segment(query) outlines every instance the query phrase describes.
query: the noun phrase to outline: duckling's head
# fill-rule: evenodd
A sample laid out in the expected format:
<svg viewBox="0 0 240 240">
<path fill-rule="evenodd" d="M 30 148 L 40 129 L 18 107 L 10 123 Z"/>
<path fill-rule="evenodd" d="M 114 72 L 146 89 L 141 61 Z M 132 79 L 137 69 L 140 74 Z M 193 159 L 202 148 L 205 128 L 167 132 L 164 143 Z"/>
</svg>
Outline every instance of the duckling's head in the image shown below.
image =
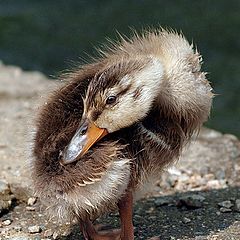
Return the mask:
<svg viewBox="0 0 240 240">
<path fill-rule="evenodd" d="M 150 56 L 145 58 L 123 59 L 113 59 L 110 61 L 99 71 L 97 73 L 89 84 L 84 102 L 84 110 L 80 125 L 76 132 L 63 154 L 63 165 L 74 161 L 85 154 L 92 145 L 106 135 L 127 127 L 132 125 L 145 117 L 149 111 L 157 95 L 163 76 L 163 68 L 161 62 L 155 58 Z"/>
</svg>

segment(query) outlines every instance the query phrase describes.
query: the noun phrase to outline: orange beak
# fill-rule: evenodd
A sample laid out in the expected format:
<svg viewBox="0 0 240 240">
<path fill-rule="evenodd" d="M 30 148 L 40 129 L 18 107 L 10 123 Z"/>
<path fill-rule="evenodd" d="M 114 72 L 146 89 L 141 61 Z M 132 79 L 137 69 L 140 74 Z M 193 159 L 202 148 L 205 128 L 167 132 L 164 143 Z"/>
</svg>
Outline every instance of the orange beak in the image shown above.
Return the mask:
<svg viewBox="0 0 240 240">
<path fill-rule="evenodd" d="M 92 145 L 101 139 L 108 134 L 107 130 L 102 128 L 98 128 L 94 123 L 90 123 L 86 120 L 80 127 L 76 132 L 63 154 L 63 158 L 61 161 L 62 164 L 67 164 L 75 161 L 80 157 L 81 157 L 90 149 Z"/>
<path fill-rule="evenodd" d="M 91 123 L 90 123 L 88 127 L 88 129 L 86 133 L 87 139 L 87 140 L 80 154 L 80 156 L 83 156 L 89 149 L 94 143 L 98 141 L 106 135 L 108 134 L 108 133 L 106 129 L 98 128 L 95 124 Z"/>
</svg>

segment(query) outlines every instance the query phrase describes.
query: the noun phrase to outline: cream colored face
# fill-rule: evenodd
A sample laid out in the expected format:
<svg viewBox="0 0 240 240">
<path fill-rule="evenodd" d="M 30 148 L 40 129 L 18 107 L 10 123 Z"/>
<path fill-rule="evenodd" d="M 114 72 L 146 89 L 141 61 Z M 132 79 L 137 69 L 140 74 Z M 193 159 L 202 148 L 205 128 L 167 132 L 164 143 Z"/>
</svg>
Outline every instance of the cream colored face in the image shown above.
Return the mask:
<svg viewBox="0 0 240 240">
<path fill-rule="evenodd" d="M 159 92 L 159 88 L 162 78 L 162 66 L 159 61 L 153 59 L 150 63 L 138 72 L 124 76 L 116 85 L 112 87 L 96 94 L 92 108 L 85 112 L 87 118 L 94 122 L 97 127 L 106 129 L 109 133 L 114 132 L 120 129 L 130 126 L 145 117 L 151 108 L 153 102 Z"/>
<path fill-rule="evenodd" d="M 117 89 L 110 89 L 106 95 L 106 104 L 104 109 L 95 122 L 96 126 L 100 128 L 105 128 L 110 133 L 129 126 L 133 124 L 143 118 L 147 113 L 151 104 L 151 100 L 147 97 L 146 99 L 144 96 L 148 95 L 146 87 L 142 85 L 137 87 L 133 85 L 133 81 L 130 79 L 128 79 L 130 83 L 130 88 L 123 94 L 118 94 L 115 90 Z"/>
</svg>

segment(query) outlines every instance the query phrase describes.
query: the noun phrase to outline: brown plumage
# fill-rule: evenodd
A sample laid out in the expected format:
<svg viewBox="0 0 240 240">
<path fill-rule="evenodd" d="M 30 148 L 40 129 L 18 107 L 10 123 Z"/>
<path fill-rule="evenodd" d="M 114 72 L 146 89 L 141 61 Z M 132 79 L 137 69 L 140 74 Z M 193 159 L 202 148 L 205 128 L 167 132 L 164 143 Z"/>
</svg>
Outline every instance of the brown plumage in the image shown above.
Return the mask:
<svg viewBox="0 0 240 240">
<path fill-rule="evenodd" d="M 121 39 L 120 43 L 110 46 L 106 52 L 101 52 L 101 57 L 91 64 L 85 65 L 66 77 L 67 83 L 51 95 L 39 113 L 33 153 L 33 178 L 37 194 L 46 202 L 51 214 L 63 219 L 73 218 L 77 216 L 81 223 L 82 230 L 86 239 L 117 239 L 118 234 L 110 234 L 103 237 L 94 230 L 90 222 L 104 212 L 119 208 L 122 224 L 121 239 L 133 239 L 133 230 L 131 220 L 131 194 L 135 197 L 144 189 L 144 183 L 159 176 L 162 170 L 177 159 L 183 146 L 208 117 L 212 101 L 211 87 L 205 77 L 204 73 L 200 71 L 201 57 L 192 48 L 182 35 L 164 30 L 157 30 L 150 32 L 146 32 L 140 36 L 136 35 L 131 39 Z M 88 145 L 89 134 L 92 126 L 100 133 Z M 127 210 L 123 210 L 123 204 Z"/>
</svg>

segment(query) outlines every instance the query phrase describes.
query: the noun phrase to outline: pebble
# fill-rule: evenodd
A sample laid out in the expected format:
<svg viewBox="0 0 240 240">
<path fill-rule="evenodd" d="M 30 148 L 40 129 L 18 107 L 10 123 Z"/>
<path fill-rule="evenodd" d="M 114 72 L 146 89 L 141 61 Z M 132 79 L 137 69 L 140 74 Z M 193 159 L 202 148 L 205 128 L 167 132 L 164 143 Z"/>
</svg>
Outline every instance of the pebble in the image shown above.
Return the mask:
<svg viewBox="0 0 240 240">
<path fill-rule="evenodd" d="M 218 211 L 217 210 L 216 215 L 220 216 L 222 214 L 220 213 L 222 212 Z"/>
<path fill-rule="evenodd" d="M 6 195 L 10 194 L 10 190 L 9 185 L 6 181 L 2 180 L 0 180 L 0 194 L 2 195 Z"/>
<path fill-rule="evenodd" d="M 218 210 L 220 210 L 220 212 L 224 213 L 233 211 L 229 208 L 223 207 L 222 207 Z"/>
<path fill-rule="evenodd" d="M 27 205 L 26 210 L 31 211 L 35 211 L 35 208 L 30 206 L 28 206 Z"/>
<path fill-rule="evenodd" d="M 15 225 L 14 230 L 18 232 L 22 231 L 22 227 L 20 226 L 16 226 Z"/>
<path fill-rule="evenodd" d="M 218 206 L 224 208 L 228 208 L 229 209 L 234 205 L 230 202 L 232 201 L 226 200 L 228 201 L 225 201 L 218 203 Z"/>
<path fill-rule="evenodd" d="M 207 182 L 207 188 L 212 189 L 218 189 L 227 187 L 226 179 L 220 179 L 222 180 L 213 179 L 215 180 L 211 180 Z"/>
<path fill-rule="evenodd" d="M 49 229 L 44 232 L 44 237 L 50 237 L 54 234 L 53 233 L 52 229 Z"/>
<path fill-rule="evenodd" d="M 206 237 L 204 236 L 197 236 L 196 235 L 195 240 L 206 240 Z"/>
<path fill-rule="evenodd" d="M 28 227 L 28 232 L 32 234 L 36 233 L 40 233 L 41 231 L 41 227 L 36 225 Z"/>
<path fill-rule="evenodd" d="M 54 232 L 52 237 L 54 238 L 52 239 L 57 239 L 58 237 L 58 233 L 56 232 Z"/>
<path fill-rule="evenodd" d="M 12 197 L 11 192 L 9 186 L 9 185 L 6 181 L 2 180 L 0 180 L 0 215 L 3 212 L 8 211 L 12 203 L 12 201 L 13 195 Z"/>
<path fill-rule="evenodd" d="M 186 224 L 191 222 L 191 219 L 190 219 L 186 217 L 184 217 L 182 221 L 182 222 Z"/>
<path fill-rule="evenodd" d="M 135 213 L 134 218 L 138 219 L 142 219 L 144 217 L 141 215 L 136 214 Z"/>
<path fill-rule="evenodd" d="M 30 240 L 30 238 L 28 236 L 24 235 L 20 235 L 16 236 L 9 238 L 9 240 Z"/>
<path fill-rule="evenodd" d="M 67 236 L 71 234 L 71 229 L 70 228 L 61 233 L 61 236 Z"/>
<path fill-rule="evenodd" d="M 236 199 L 235 204 L 235 211 L 240 212 L 240 199 Z"/>
<path fill-rule="evenodd" d="M 14 194 L 15 198 L 19 200 L 20 201 L 27 202 L 27 201 L 29 197 L 29 195 L 28 190 L 22 185 L 27 183 L 25 182 L 26 183 L 22 183 L 18 182 L 20 183 L 13 184 L 9 187 L 11 187 L 11 192 Z"/>
<path fill-rule="evenodd" d="M 32 239 L 35 240 L 42 240 L 40 236 L 36 236 Z"/>
<path fill-rule="evenodd" d="M 5 226 L 6 226 L 10 225 L 12 221 L 9 219 L 5 220 L 1 223 Z"/>
<path fill-rule="evenodd" d="M 170 199 L 166 198 L 158 198 L 154 200 L 154 203 L 156 207 L 159 207 L 170 204 L 171 203 Z"/>
<path fill-rule="evenodd" d="M 29 197 L 31 198 L 28 198 L 27 204 L 28 206 L 32 206 L 36 203 L 37 199 L 38 198 L 33 197 Z"/>
<path fill-rule="evenodd" d="M 179 201 L 177 202 L 177 206 L 186 206 L 188 208 L 199 208 L 203 207 L 205 199 L 205 197 L 199 194 L 190 194 L 192 195 L 187 195 L 180 197 Z"/>
<path fill-rule="evenodd" d="M 147 211 L 146 209 L 146 213 L 152 213 L 154 210 L 153 206 L 152 208 L 151 206 Z"/>
<path fill-rule="evenodd" d="M 0 214 L 5 211 L 10 209 L 10 208 L 12 204 L 12 200 L 7 200 L 9 201 L 1 200 L 0 198 Z"/>
</svg>

